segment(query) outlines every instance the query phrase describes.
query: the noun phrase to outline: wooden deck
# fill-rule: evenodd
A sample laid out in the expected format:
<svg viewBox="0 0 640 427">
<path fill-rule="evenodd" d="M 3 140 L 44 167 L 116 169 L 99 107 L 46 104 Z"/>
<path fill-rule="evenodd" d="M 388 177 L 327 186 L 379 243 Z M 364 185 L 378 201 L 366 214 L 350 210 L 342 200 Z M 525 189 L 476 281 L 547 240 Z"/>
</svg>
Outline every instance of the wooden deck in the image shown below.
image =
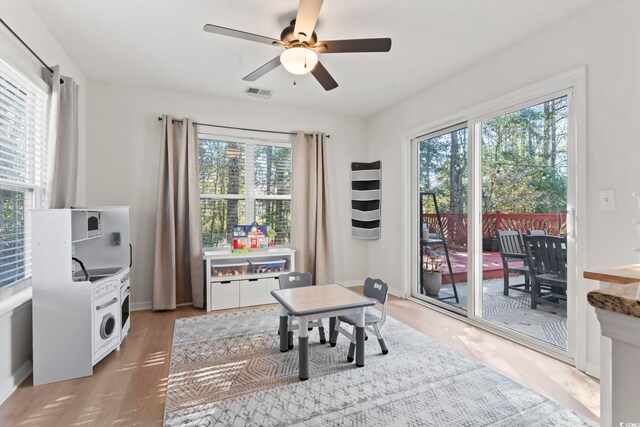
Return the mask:
<svg viewBox="0 0 640 427">
<path fill-rule="evenodd" d="M 502 261 L 499 252 L 483 252 L 483 280 L 501 278 L 503 277 L 503 270 Z M 450 258 L 454 274 L 454 278 L 457 283 L 467 282 L 468 254 L 466 251 L 457 249 L 449 249 Z M 451 282 L 447 267 L 445 262 L 443 277 L 443 283 L 449 283 Z M 439 256 L 444 256 L 444 253 L 441 249 L 436 252 Z M 509 265 L 515 266 L 518 264 L 514 262 Z M 429 256 L 423 255 L 424 260 Z"/>
</svg>

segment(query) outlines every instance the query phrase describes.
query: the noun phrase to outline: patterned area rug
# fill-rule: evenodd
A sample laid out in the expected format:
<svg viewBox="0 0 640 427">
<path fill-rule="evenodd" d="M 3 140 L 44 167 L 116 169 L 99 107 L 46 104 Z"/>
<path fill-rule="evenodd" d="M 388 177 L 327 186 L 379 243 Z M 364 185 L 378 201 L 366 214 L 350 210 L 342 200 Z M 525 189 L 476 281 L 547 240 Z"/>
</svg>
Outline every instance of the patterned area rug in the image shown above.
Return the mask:
<svg viewBox="0 0 640 427">
<path fill-rule="evenodd" d="M 320 344 L 317 331 L 310 332 L 310 380 L 298 381 L 298 346 L 286 353 L 279 352 L 278 310 L 270 307 L 222 314 L 213 314 L 176 320 L 165 409 L 165 425 L 260 425 L 341 426 L 345 425 L 496 426 L 566 426 L 593 425 L 573 412 L 392 318 L 388 318 L 383 331 L 390 354 L 382 356 L 376 338 L 366 341 L 366 367 L 358 368 L 346 361 L 348 341 L 341 335 L 335 348 Z"/>
<path fill-rule="evenodd" d="M 555 306 L 548 304 L 540 304 L 536 310 L 530 309 L 530 295 L 522 292 L 511 290 L 509 296 L 503 296 L 503 279 L 483 280 L 483 315 L 484 319 L 556 346 L 563 349 L 567 349 L 567 314 L 566 305 L 560 306 Z M 444 300 L 450 304 L 467 310 L 467 299 L 468 287 L 466 283 L 460 283 L 457 287 L 460 301 L 457 305 L 453 299 Z M 450 285 L 444 285 L 439 297 L 453 296 L 453 291 Z M 511 279 L 512 284 L 520 284 L 525 280 L 521 275 Z"/>
<path fill-rule="evenodd" d="M 504 296 L 501 291 L 497 293 L 483 293 L 483 319 L 487 320 L 513 330 L 556 346 L 563 349 L 567 348 L 568 337 L 567 332 L 566 307 L 555 307 L 548 304 L 541 305 L 535 310 L 530 309 L 530 296 L 513 290 L 510 296 Z M 467 296 L 461 296 L 459 306 L 467 308 Z"/>
</svg>

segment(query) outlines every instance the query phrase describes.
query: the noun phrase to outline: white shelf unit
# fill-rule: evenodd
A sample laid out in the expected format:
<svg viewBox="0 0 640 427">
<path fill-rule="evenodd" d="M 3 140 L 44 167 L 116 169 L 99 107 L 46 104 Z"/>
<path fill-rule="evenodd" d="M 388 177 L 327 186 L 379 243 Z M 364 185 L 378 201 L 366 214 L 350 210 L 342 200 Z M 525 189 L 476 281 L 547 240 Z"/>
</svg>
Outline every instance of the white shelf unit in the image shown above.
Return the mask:
<svg viewBox="0 0 640 427">
<path fill-rule="evenodd" d="M 205 251 L 204 255 L 206 276 L 205 288 L 206 294 L 207 311 L 235 308 L 274 303 L 275 301 L 269 292 L 279 289 L 278 278 L 279 274 L 295 271 L 295 249 L 284 248 L 271 248 L 266 252 L 259 252 L 239 254 L 232 253 L 230 249 L 210 250 Z M 229 263 L 247 261 L 251 260 L 270 261 L 285 260 L 283 271 L 278 272 L 253 274 L 249 269 L 246 274 L 226 276 L 214 276 L 212 270 L 213 266 L 218 263 Z"/>
</svg>

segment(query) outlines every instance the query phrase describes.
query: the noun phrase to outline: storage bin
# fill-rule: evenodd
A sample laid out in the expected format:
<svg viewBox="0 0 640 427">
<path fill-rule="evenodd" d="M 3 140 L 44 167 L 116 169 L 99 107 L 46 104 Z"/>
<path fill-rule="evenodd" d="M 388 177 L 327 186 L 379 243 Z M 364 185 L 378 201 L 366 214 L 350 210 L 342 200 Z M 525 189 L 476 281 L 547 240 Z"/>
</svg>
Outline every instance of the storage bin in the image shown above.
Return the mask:
<svg viewBox="0 0 640 427">
<path fill-rule="evenodd" d="M 239 276 L 247 274 L 249 263 L 245 261 L 223 261 L 219 262 L 211 262 L 211 268 L 212 272 L 211 273 L 213 277 Z"/>
<path fill-rule="evenodd" d="M 280 272 L 284 270 L 285 265 L 286 261 L 281 259 L 277 259 L 273 260 L 268 260 L 264 261 L 256 260 L 249 260 L 253 273 L 271 273 Z"/>
</svg>

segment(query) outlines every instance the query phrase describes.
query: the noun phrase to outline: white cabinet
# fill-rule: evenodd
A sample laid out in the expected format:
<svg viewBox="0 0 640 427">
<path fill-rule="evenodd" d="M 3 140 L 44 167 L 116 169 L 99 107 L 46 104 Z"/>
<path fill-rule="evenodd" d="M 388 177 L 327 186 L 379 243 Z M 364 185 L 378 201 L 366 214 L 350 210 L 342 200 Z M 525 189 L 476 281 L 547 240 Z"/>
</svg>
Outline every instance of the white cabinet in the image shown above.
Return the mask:
<svg viewBox="0 0 640 427">
<path fill-rule="evenodd" d="M 243 280 L 239 281 L 240 291 L 240 307 L 267 304 L 275 303 L 276 301 L 272 296 L 270 291 L 279 289 L 279 284 L 277 277 L 258 279 Z"/>
<path fill-rule="evenodd" d="M 266 286 L 266 279 L 251 279 L 249 280 L 243 280 L 239 281 L 240 289 L 240 306 L 248 306 L 265 304 Z"/>
<path fill-rule="evenodd" d="M 274 299 L 269 292 L 279 289 L 278 276 L 283 273 L 295 271 L 295 251 L 289 248 L 272 248 L 267 252 L 236 254 L 232 254 L 230 250 L 214 250 L 205 252 L 205 261 L 206 279 L 205 286 L 207 297 L 207 311 L 276 303 Z M 277 265 L 278 271 L 271 271 L 260 273 L 254 273 L 254 267 L 262 264 Z M 239 265 L 252 264 L 246 272 L 232 269 L 228 271 L 220 266 Z M 256 267 L 255 271 L 263 271 Z"/>
<path fill-rule="evenodd" d="M 219 310 L 223 309 L 236 308 L 240 306 L 240 281 L 225 281 L 216 283 L 215 286 L 210 286 L 210 310 Z"/>
<path fill-rule="evenodd" d="M 270 293 L 272 290 L 276 290 L 279 289 L 279 283 L 278 278 L 269 278 L 265 279 L 268 303 L 272 303 L 276 301 L 271 295 Z"/>
</svg>

